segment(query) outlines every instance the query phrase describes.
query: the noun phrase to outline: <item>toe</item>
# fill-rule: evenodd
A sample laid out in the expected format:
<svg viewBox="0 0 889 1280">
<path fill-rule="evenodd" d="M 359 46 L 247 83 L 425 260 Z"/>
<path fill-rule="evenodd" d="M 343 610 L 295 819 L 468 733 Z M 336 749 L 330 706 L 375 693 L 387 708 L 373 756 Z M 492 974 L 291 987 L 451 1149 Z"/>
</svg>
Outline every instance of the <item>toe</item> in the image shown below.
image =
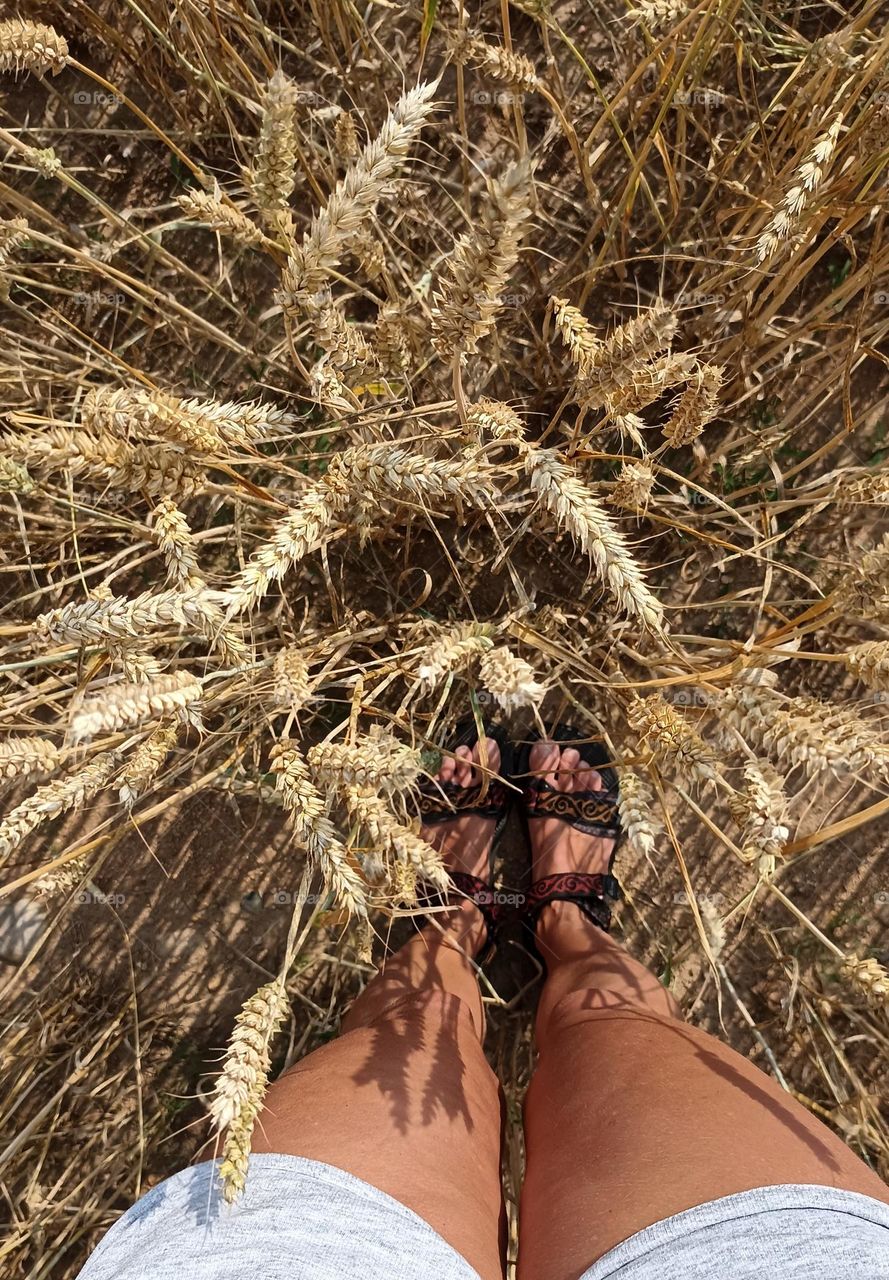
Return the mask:
<svg viewBox="0 0 889 1280">
<path fill-rule="evenodd" d="M 603 791 L 604 787 L 601 776 L 596 770 L 588 768 L 581 768 L 574 776 L 574 788 L 576 791 L 591 792 Z"/>
<path fill-rule="evenodd" d="M 485 767 L 489 775 L 499 773 L 501 758 L 499 746 L 493 738 L 485 738 L 485 745 L 486 750 L 484 759 Z M 472 750 L 472 757 L 473 763 L 482 764 L 481 744 L 476 743 Z"/>
<path fill-rule="evenodd" d="M 454 780 L 459 787 L 469 787 L 472 783 L 473 771 L 473 754 L 471 749 L 464 744 L 456 748 L 455 755 L 456 759 L 455 763 Z"/>
<path fill-rule="evenodd" d="M 449 755 L 444 755 L 437 776 L 439 782 L 444 783 L 452 781 L 455 769 L 455 761 L 453 757 Z"/>
<path fill-rule="evenodd" d="M 533 744 L 529 759 L 529 768 L 531 773 L 541 778 L 552 786 L 556 786 L 557 782 L 560 751 L 555 743 L 544 741 Z"/>
<path fill-rule="evenodd" d="M 574 748 L 568 747 L 562 751 L 561 756 L 560 772 L 558 776 L 558 789 L 564 791 L 576 790 L 576 772 L 581 762 L 580 753 Z"/>
</svg>

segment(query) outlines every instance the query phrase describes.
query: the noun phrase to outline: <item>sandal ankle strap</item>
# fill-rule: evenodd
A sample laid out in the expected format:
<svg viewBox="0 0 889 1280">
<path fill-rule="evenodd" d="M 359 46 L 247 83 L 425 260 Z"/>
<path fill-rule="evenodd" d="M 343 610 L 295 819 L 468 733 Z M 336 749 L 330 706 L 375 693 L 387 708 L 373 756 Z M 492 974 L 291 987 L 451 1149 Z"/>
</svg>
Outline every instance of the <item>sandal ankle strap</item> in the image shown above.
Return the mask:
<svg viewBox="0 0 889 1280">
<path fill-rule="evenodd" d="M 465 901 L 472 901 L 481 913 L 485 926 L 485 942 L 475 961 L 479 965 L 485 962 L 493 953 L 496 946 L 497 934 L 503 911 L 496 892 L 491 884 L 480 878 L 465 872 L 451 871 L 448 876 L 453 889 L 444 891 L 427 884 L 418 900 L 421 906 L 436 906 L 457 905 Z M 414 919 L 418 929 L 429 923 L 429 917 L 421 916 Z"/>
<path fill-rule="evenodd" d="M 537 881 L 531 886 L 525 901 L 523 913 L 525 923 L 533 932 L 543 908 L 551 902 L 563 900 L 575 903 L 586 917 L 599 928 L 606 932 L 610 931 L 612 903 L 621 899 L 621 889 L 618 881 L 611 873 L 593 874 L 567 872 L 553 874 Z"/>
</svg>

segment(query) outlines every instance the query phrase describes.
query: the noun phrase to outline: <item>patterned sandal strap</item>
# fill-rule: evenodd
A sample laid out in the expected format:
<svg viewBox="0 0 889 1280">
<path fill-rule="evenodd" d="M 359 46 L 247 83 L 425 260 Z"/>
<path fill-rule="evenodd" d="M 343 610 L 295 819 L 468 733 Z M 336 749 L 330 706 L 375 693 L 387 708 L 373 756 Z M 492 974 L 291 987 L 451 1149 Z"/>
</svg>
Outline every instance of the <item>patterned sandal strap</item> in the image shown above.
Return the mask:
<svg viewBox="0 0 889 1280">
<path fill-rule="evenodd" d="M 526 922 L 533 931 L 542 909 L 550 902 L 563 900 L 575 903 L 586 917 L 605 932 L 610 932 L 611 904 L 621 897 L 620 884 L 612 874 L 590 874 L 569 872 L 550 875 L 535 882 L 531 887 L 526 898 L 523 912 Z"/>
<path fill-rule="evenodd" d="M 509 790 L 500 778 L 491 778 L 488 782 L 484 803 L 480 800 L 484 787 L 484 782 L 466 788 L 452 782 L 422 784 L 419 791 L 418 808 L 423 823 L 429 825 L 452 820 L 457 814 L 466 815 L 470 814 L 499 819 L 505 814 L 509 804 Z"/>
<path fill-rule="evenodd" d="M 484 946 L 476 959 L 476 964 L 482 964 L 494 952 L 498 928 L 503 911 L 492 885 L 478 877 L 461 871 L 450 871 L 448 875 L 453 890 L 443 892 L 436 887 L 427 884 L 418 901 L 422 906 L 435 906 L 454 905 L 466 900 L 472 901 L 481 912 L 485 925 L 486 933 Z M 415 920 L 418 929 L 428 922 L 428 918 L 420 917 Z"/>
<path fill-rule="evenodd" d="M 524 788 L 527 817 L 556 817 L 586 834 L 617 838 L 621 834 L 617 790 L 574 792 L 559 791 L 541 779 L 532 779 Z"/>
</svg>

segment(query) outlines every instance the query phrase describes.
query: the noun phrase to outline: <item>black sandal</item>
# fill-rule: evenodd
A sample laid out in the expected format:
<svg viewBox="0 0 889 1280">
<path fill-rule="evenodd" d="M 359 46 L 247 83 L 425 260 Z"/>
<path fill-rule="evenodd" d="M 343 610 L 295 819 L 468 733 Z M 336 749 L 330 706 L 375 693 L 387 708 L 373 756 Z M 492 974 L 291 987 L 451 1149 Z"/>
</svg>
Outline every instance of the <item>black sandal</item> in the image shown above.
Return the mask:
<svg viewBox="0 0 889 1280">
<path fill-rule="evenodd" d="M 526 897 L 522 913 L 524 923 L 533 936 L 538 918 L 545 905 L 556 900 L 573 901 L 586 917 L 605 932 L 610 930 L 612 904 L 621 898 L 621 888 L 612 870 L 622 835 L 619 813 L 619 781 L 616 771 L 608 765 L 609 756 L 601 743 L 581 741 L 585 735 L 569 724 L 561 723 L 554 728 L 547 741 L 575 746 L 583 763 L 600 773 L 605 789 L 594 792 L 562 792 L 553 787 L 542 778 L 530 775 L 530 752 L 540 736 L 524 744 L 517 763 L 525 805 L 526 818 L 556 817 L 586 834 L 613 838 L 615 842 L 607 874 L 588 874 L 576 872 L 554 873 L 533 883 Z"/>
<path fill-rule="evenodd" d="M 463 787 L 453 782 L 424 781 L 419 788 L 418 812 L 424 825 L 434 825 L 452 820 L 456 817 L 470 814 L 496 819 L 489 856 L 489 872 L 487 881 L 463 871 L 449 871 L 448 876 L 455 892 L 448 894 L 428 885 L 419 901 L 426 906 L 450 905 L 468 899 L 478 907 L 484 919 L 486 930 L 485 943 L 475 962 L 480 965 L 493 954 L 503 911 L 492 882 L 495 857 L 500 837 L 506 824 L 511 800 L 510 789 L 503 780 L 511 772 L 512 746 L 504 729 L 496 724 L 482 721 L 482 735 L 495 740 L 501 753 L 500 775 L 469 787 Z M 468 717 L 458 724 L 448 750 L 453 751 L 461 745 L 474 746 L 480 737 L 474 718 Z M 416 922 L 418 929 L 428 922 L 427 917 L 417 917 Z"/>
</svg>

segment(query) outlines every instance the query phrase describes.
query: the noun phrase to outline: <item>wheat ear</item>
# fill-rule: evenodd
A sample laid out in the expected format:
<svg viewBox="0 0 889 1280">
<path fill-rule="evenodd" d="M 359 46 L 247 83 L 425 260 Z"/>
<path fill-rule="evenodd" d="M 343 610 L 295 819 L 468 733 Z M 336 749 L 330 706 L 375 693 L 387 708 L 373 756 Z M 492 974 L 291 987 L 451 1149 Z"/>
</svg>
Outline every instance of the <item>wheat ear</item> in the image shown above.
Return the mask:
<svg viewBox="0 0 889 1280">
<path fill-rule="evenodd" d="M 254 247 L 263 243 L 264 237 L 262 231 L 239 209 L 230 203 L 223 202 L 217 189 L 213 192 L 192 191 L 177 196 L 177 202 L 188 218 L 212 230 L 217 231 L 248 247 Z"/>
<path fill-rule="evenodd" d="M 50 26 L 41 23 L 16 18 L 0 22 L 0 71 L 26 71 L 38 74 L 44 74 L 49 71 L 56 75 L 67 65 L 69 58 L 67 41 Z"/>
<path fill-rule="evenodd" d="M 626 834 L 628 846 L 635 853 L 650 861 L 657 837 L 663 830 L 663 824 L 654 811 L 655 799 L 654 792 L 648 781 L 636 771 L 628 767 L 622 767 L 619 772 L 619 811 L 622 828 Z"/>
<path fill-rule="evenodd" d="M 61 759 L 61 751 L 51 740 L 39 737 L 10 737 L 0 741 L 0 778 L 9 779 L 26 776 L 37 773 L 46 774 L 54 772 L 59 766 Z"/>
<path fill-rule="evenodd" d="M 311 695 L 308 663 L 301 649 L 295 645 L 283 646 L 276 654 L 272 666 L 273 677 L 272 700 L 274 705 L 292 712 L 296 712 L 307 704 Z"/>
<path fill-rule="evenodd" d="M 767 760 L 748 761 L 744 768 L 745 789 L 741 792 L 734 792 L 729 801 L 732 816 L 741 828 L 742 837 L 741 842 L 742 855 L 746 861 L 757 864 L 761 873 L 769 875 L 774 869 L 776 859 L 780 856 L 790 834 L 787 824 L 788 804 L 783 779 Z"/>
<path fill-rule="evenodd" d="M 719 392 L 723 378 L 723 369 L 719 366 L 704 364 L 699 367 L 678 399 L 669 420 L 663 428 L 664 439 L 672 447 L 680 447 L 689 443 L 700 435 L 707 424 L 713 420 L 719 409 Z"/>
<path fill-rule="evenodd" d="M 416 672 L 424 684 L 430 687 L 434 685 L 444 676 L 458 669 L 468 666 L 475 658 L 493 647 L 493 626 L 468 621 L 447 629 L 422 653 Z"/>
<path fill-rule="evenodd" d="M 308 760 L 315 775 L 324 782 L 335 787 L 348 785 L 384 792 L 389 795 L 409 789 L 414 784 L 423 767 L 420 752 L 384 732 L 358 738 L 354 745 L 343 743 L 324 743 L 313 746 L 308 753 Z"/>
<path fill-rule="evenodd" d="M 294 743 L 284 738 L 273 747 L 271 768 L 275 776 L 275 786 L 292 818 L 297 837 L 333 892 L 339 906 L 355 916 L 366 917 L 367 909 L 364 888 L 360 878 L 350 862 L 348 853 L 326 813 L 326 802 L 312 780 L 311 772 L 302 754 Z"/>
<path fill-rule="evenodd" d="M 537 704 L 546 693 L 546 686 L 536 680 L 533 668 L 523 659 L 512 653 L 507 646 L 500 646 L 483 654 L 479 667 L 479 676 L 484 687 L 504 710 L 509 712 L 520 707 Z"/>
<path fill-rule="evenodd" d="M 339 792 L 349 812 L 366 830 L 369 838 L 379 851 L 403 865 L 410 867 L 415 874 L 400 881 L 400 891 L 406 901 L 415 901 L 417 878 L 442 890 L 446 889 L 449 883 L 448 875 L 439 852 L 413 830 L 398 820 L 381 797 L 370 789 L 347 784 L 340 786 Z"/>
<path fill-rule="evenodd" d="M 849 671 L 856 676 L 869 688 L 880 691 L 889 691 L 889 641 L 874 641 L 862 643 L 844 654 L 845 663 Z"/>
<path fill-rule="evenodd" d="M 173 586 L 183 590 L 205 587 L 205 583 L 199 572 L 191 530 L 184 515 L 172 498 L 166 498 L 153 510 L 152 517 L 156 539 L 165 559 L 168 579 Z"/>
<path fill-rule="evenodd" d="M 118 779 L 118 794 L 121 801 L 128 809 L 145 793 L 162 767 L 169 753 L 176 745 L 179 727 L 175 724 L 161 724 L 140 744 L 128 759 Z"/>
<path fill-rule="evenodd" d="M 301 244 L 292 251 L 282 277 L 282 300 L 286 308 L 300 306 L 303 295 L 316 292 L 324 283 L 331 269 L 339 263 L 348 239 L 372 213 L 387 183 L 393 178 L 432 110 L 436 84 L 422 84 L 404 94 L 395 105 L 375 138 L 368 143 L 337 185 L 324 208 L 317 213 Z"/>
<path fill-rule="evenodd" d="M 0 857 L 8 856 L 34 830 L 44 822 L 68 810 L 80 807 L 106 785 L 121 764 L 122 756 L 115 750 L 96 755 L 89 763 L 78 770 L 44 784 L 14 808 L 0 823 Z"/>
<path fill-rule="evenodd" d="M 245 182 L 257 206 L 263 214 L 274 214 L 286 209 L 295 184 L 295 169 L 297 152 L 296 119 L 297 90 L 295 83 L 279 68 L 268 81 L 263 98 L 263 111 L 258 152 L 255 165 L 244 173 Z"/>
<path fill-rule="evenodd" d="M 206 471 L 180 453 L 160 445 L 148 445 L 124 441 L 111 432 L 82 429 L 50 428 L 41 432 L 11 433 L 0 436 L 0 442 L 14 462 L 29 466 L 42 475 L 65 472 L 98 480 L 104 483 L 110 492 L 146 493 L 150 496 L 174 495 L 184 499 L 200 491 L 207 483 Z"/>
<path fill-rule="evenodd" d="M 650 750 L 657 763 L 674 773 L 691 777 L 698 784 L 717 780 L 714 752 L 681 715 L 657 693 L 644 698 L 634 696 L 627 713 L 628 722 L 638 735 L 641 750 Z"/>
<path fill-rule="evenodd" d="M 578 477 L 572 467 L 562 460 L 555 450 L 529 449 L 524 458 L 532 489 L 560 524 L 592 559 L 599 576 L 612 592 L 623 611 L 637 617 L 653 631 L 663 631 L 663 609 L 645 584 L 641 568 L 628 550 L 626 543 L 594 496 Z"/>
<path fill-rule="evenodd" d="M 841 967 L 843 977 L 864 992 L 869 1002 L 878 1007 L 889 1007 L 889 971 L 874 958 L 866 958 L 850 955 L 845 958 Z"/>
<path fill-rule="evenodd" d="M 235 1021 L 235 1026 L 209 1110 L 219 1130 L 224 1130 L 223 1156 L 219 1171 L 225 1200 L 231 1204 L 243 1191 L 246 1184 L 253 1129 L 266 1093 L 271 1062 L 270 1047 L 290 1007 L 283 980 L 278 978 L 259 988 L 243 1006 Z"/>
<path fill-rule="evenodd" d="M 843 121 L 843 113 L 836 113 L 828 121 L 794 176 L 792 184 L 785 194 L 779 207 L 756 243 L 756 259 L 758 263 L 763 263 L 772 257 L 790 238 L 801 222 L 805 211 L 823 182 L 825 172 L 833 158 Z"/>
<path fill-rule="evenodd" d="M 148 720 L 174 715 L 182 722 L 201 727 L 194 705 L 203 696 L 203 687 L 200 679 L 183 670 L 158 676 L 154 681 L 109 686 L 100 694 L 83 702 L 72 718 L 71 731 L 74 742 L 88 740 L 102 733 L 108 733 L 143 724 Z"/>
<path fill-rule="evenodd" d="M 448 260 L 434 300 L 431 329 L 433 344 L 440 355 L 450 357 L 476 352 L 480 340 L 490 332 L 501 303 L 500 295 L 516 262 L 523 234 L 531 212 L 531 169 L 527 159 L 512 166 L 499 181 L 492 183 L 489 202 L 483 208 L 478 227 L 463 235 L 457 242 Z"/>
</svg>

